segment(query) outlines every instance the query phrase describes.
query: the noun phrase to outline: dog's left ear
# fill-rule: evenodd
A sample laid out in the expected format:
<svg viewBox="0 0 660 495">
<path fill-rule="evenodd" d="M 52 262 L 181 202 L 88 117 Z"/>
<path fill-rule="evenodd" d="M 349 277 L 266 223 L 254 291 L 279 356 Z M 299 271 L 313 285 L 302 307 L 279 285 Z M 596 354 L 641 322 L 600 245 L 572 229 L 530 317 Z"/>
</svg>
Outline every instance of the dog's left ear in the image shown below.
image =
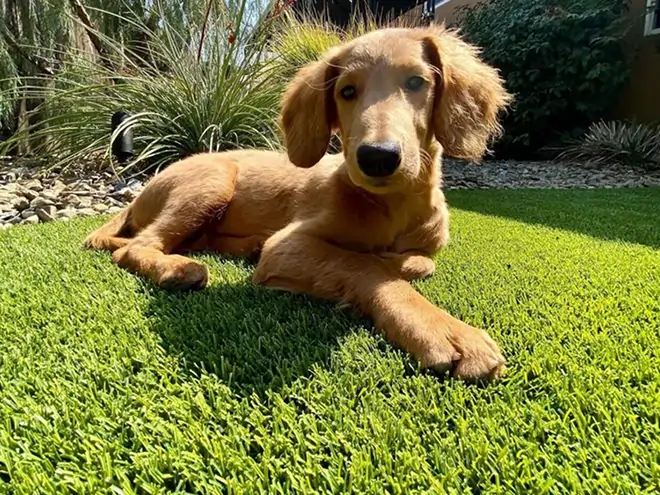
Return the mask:
<svg viewBox="0 0 660 495">
<path fill-rule="evenodd" d="M 511 101 L 512 97 L 506 90 L 498 71 L 481 60 L 477 48 L 463 41 L 456 33 L 441 27 L 434 32 L 430 31 L 424 41 L 425 54 L 429 60 L 437 69 L 433 123 L 435 135 L 447 155 L 458 158 L 478 160 L 486 153 L 490 141 L 500 135 L 502 131 L 498 118 L 499 114 Z"/>
<path fill-rule="evenodd" d="M 316 164 L 326 154 L 330 141 L 332 131 L 336 129 L 338 122 L 337 112 L 333 94 L 334 82 L 339 73 L 338 60 L 339 49 L 335 48 L 328 51 L 322 59 L 312 62 L 301 68 L 288 86 L 283 98 L 280 119 L 280 125 L 284 133 L 287 153 L 291 162 L 300 167 L 308 168 Z"/>
</svg>

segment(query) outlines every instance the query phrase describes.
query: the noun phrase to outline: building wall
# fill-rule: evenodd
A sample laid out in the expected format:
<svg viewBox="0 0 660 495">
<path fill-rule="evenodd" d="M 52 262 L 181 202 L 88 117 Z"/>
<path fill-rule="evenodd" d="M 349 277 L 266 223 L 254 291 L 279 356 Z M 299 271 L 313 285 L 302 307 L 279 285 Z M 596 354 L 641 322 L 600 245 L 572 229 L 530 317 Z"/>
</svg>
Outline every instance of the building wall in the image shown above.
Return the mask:
<svg viewBox="0 0 660 495">
<path fill-rule="evenodd" d="M 477 3 L 481 0 L 450 0 L 436 8 L 435 17 L 436 22 L 444 22 L 448 25 L 452 24 L 456 19 L 456 14 L 458 7 L 468 5 L 472 5 Z"/>
<path fill-rule="evenodd" d="M 650 36 L 644 36 L 645 14 L 645 8 L 646 0 L 632 0 L 630 15 L 634 22 L 627 41 L 627 47 L 633 59 L 632 71 L 629 84 L 623 91 L 615 117 L 625 119 L 636 119 L 643 122 L 660 121 L 660 35 Z"/>
</svg>

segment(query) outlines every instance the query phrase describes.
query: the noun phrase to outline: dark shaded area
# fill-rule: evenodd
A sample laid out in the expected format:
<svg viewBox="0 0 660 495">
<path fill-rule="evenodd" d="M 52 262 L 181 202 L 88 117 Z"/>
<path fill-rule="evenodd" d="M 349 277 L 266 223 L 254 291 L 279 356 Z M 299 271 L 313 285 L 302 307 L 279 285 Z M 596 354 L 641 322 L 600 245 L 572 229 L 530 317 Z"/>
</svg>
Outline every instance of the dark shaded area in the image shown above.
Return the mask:
<svg viewBox="0 0 660 495">
<path fill-rule="evenodd" d="M 148 316 L 153 323 L 152 329 L 161 336 L 165 350 L 181 357 L 181 363 L 188 371 L 196 372 L 202 369 L 215 374 L 237 393 L 243 395 L 255 393 L 262 395 L 269 390 L 277 390 L 300 377 L 308 375 L 316 362 L 326 366 L 339 338 L 363 322 L 348 311 L 340 311 L 334 304 L 253 285 L 247 275 L 244 280 L 236 281 L 219 280 L 216 284 L 197 292 L 169 292 L 149 284 L 150 299 Z M 221 276 L 217 271 L 212 271 L 212 278 Z M 226 260 L 231 263 L 242 265 L 242 261 Z"/>
<path fill-rule="evenodd" d="M 633 38 L 625 39 L 633 21 L 627 14 L 630 0 L 533 0 L 491 0 L 479 2 L 464 2 L 458 7 L 453 24 L 460 27 L 464 40 L 483 48 L 482 59 L 500 70 L 507 90 L 516 97 L 509 110 L 501 114 L 504 135 L 492 145 L 495 156 L 522 159 L 550 159 L 557 155 L 557 150 L 583 135 L 592 123 L 612 118 L 630 77 Z"/>
<path fill-rule="evenodd" d="M 423 2 L 423 0 L 314 0 L 298 0 L 293 5 L 293 9 L 297 12 L 311 12 L 325 14 L 333 24 L 343 28 L 347 27 L 352 16 L 357 12 L 364 12 L 369 11 L 375 14 L 379 18 L 394 18 L 403 14 Z"/>
<path fill-rule="evenodd" d="M 605 240 L 618 240 L 660 248 L 660 188 L 649 188 L 647 189 L 609 189 L 587 190 L 583 189 L 563 190 L 515 190 L 447 191 L 447 199 L 451 208 L 457 208 L 494 216 L 509 218 L 531 224 L 536 224 L 570 231 Z"/>
</svg>

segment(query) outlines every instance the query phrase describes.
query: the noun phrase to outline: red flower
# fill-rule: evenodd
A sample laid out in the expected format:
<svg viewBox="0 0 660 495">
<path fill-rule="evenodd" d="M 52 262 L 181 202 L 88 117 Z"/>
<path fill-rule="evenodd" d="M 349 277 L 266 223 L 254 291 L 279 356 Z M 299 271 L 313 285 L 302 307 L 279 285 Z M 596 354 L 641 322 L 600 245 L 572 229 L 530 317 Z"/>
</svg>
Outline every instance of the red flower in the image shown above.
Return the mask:
<svg viewBox="0 0 660 495">
<path fill-rule="evenodd" d="M 235 41 L 235 35 L 232 33 L 231 32 L 228 36 L 228 40 L 230 44 L 233 44 Z"/>
</svg>

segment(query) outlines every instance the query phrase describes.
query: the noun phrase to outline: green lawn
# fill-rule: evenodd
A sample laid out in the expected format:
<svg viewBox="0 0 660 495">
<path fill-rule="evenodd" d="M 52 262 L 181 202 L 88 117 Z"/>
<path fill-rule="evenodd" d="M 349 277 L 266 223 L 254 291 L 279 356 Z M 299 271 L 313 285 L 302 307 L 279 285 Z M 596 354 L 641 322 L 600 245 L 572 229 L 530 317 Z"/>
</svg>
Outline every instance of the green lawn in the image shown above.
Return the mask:
<svg viewBox="0 0 660 495">
<path fill-rule="evenodd" d="M 437 275 L 416 285 L 434 302 L 472 324 L 487 328 L 509 358 L 509 372 L 502 382 L 486 387 L 441 380 L 417 371 L 413 363 L 374 334 L 368 322 L 325 303 L 251 286 L 249 264 L 200 255 L 211 267 L 212 285 L 200 293 L 172 295 L 113 266 L 108 255 L 81 250 L 82 239 L 101 219 L 16 228 L 0 233 L 0 493 L 402 493 L 594 493 L 657 493 L 660 489 L 660 190 L 612 191 L 514 191 L 454 192 L 448 195 L 452 209 L 452 245 L 437 257 Z"/>
</svg>

